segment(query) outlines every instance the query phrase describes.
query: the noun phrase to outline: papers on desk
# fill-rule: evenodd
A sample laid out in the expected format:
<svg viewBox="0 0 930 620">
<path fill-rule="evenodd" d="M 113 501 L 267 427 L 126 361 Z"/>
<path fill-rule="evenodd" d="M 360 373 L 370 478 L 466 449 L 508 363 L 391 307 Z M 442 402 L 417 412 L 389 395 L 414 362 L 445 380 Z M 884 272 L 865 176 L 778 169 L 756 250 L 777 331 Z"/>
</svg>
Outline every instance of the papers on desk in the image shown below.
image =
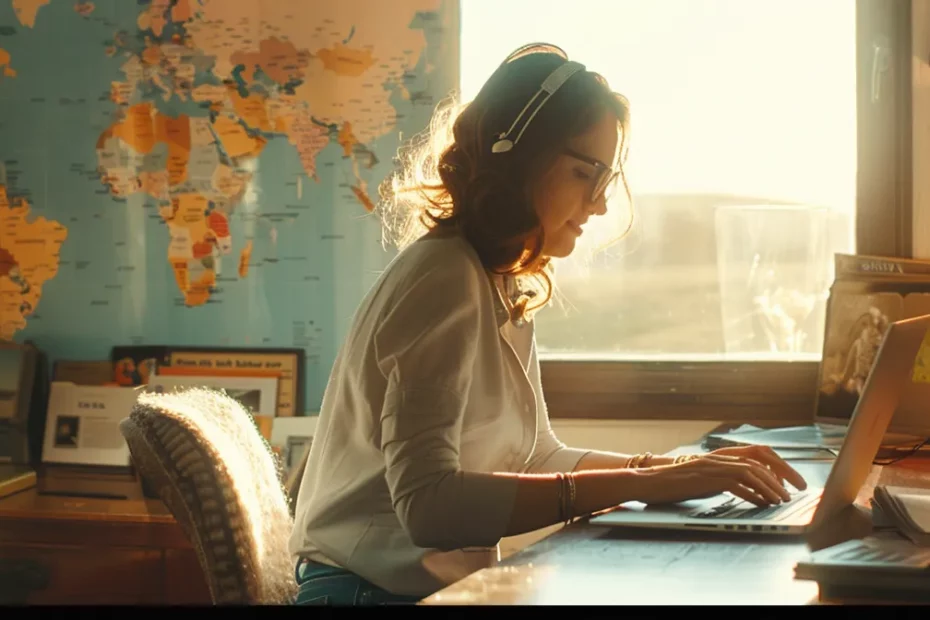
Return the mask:
<svg viewBox="0 0 930 620">
<path fill-rule="evenodd" d="M 879 485 L 875 488 L 872 501 L 873 512 L 877 512 L 877 519 L 894 528 L 901 534 L 909 539 L 915 544 L 926 547 L 930 546 L 930 490 L 904 487 Z"/>
</svg>

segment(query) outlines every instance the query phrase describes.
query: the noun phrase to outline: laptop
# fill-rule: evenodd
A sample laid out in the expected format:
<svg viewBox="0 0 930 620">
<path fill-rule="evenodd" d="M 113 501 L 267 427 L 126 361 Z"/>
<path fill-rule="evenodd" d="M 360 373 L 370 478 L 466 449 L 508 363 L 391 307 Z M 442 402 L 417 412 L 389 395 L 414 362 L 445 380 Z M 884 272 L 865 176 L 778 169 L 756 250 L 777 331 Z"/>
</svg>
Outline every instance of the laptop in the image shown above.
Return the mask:
<svg viewBox="0 0 930 620">
<path fill-rule="evenodd" d="M 925 335 L 930 327 L 930 314 L 893 323 L 885 333 L 878 352 L 879 361 L 872 367 L 851 419 L 845 439 L 824 486 L 791 493 L 791 500 L 778 505 L 759 507 L 728 493 L 705 499 L 660 506 L 629 502 L 611 511 L 591 517 L 590 523 L 595 525 L 675 529 L 696 529 L 767 534 L 803 534 L 854 502 L 870 471 L 898 403 L 900 392 L 910 382 Z"/>
<path fill-rule="evenodd" d="M 835 454 L 843 443 L 848 432 L 849 420 L 837 414 L 844 409 L 827 405 L 821 406 L 820 400 L 824 398 L 823 394 L 818 394 L 818 401 L 815 405 L 812 425 L 750 430 L 746 431 L 711 433 L 704 439 L 704 447 L 710 450 L 728 446 L 753 445 L 764 445 L 777 449 L 825 449 Z M 884 446 L 914 446 L 930 434 L 930 383 L 918 382 L 908 382 L 901 392 L 895 413 L 882 441 Z M 872 370 L 881 365 L 894 363 L 895 359 L 903 355 L 910 357 L 908 345 L 902 345 L 900 350 L 893 343 L 876 354 Z"/>
</svg>

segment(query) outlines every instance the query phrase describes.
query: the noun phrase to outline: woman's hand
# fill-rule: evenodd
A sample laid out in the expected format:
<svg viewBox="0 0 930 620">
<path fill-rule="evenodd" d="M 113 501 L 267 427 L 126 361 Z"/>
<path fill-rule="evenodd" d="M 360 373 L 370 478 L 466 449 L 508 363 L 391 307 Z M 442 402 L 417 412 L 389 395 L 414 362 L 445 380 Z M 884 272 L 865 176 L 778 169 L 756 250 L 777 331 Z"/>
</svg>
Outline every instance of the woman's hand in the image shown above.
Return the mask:
<svg viewBox="0 0 930 620">
<path fill-rule="evenodd" d="M 774 504 L 790 500 L 790 495 L 784 485 L 785 480 L 800 491 L 808 487 L 802 476 L 782 459 L 770 448 L 763 446 L 746 446 L 722 448 L 683 463 L 633 470 L 636 500 L 648 504 L 674 503 L 687 500 L 704 498 L 727 492 L 759 506 Z"/>
<path fill-rule="evenodd" d="M 731 456 L 756 462 L 767 467 L 778 479 L 782 486 L 786 481 L 798 490 L 803 490 L 807 488 L 807 483 L 800 474 L 785 461 L 770 447 L 758 445 L 727 447 L 711 451 L 709 455 Z"/>
</svg>

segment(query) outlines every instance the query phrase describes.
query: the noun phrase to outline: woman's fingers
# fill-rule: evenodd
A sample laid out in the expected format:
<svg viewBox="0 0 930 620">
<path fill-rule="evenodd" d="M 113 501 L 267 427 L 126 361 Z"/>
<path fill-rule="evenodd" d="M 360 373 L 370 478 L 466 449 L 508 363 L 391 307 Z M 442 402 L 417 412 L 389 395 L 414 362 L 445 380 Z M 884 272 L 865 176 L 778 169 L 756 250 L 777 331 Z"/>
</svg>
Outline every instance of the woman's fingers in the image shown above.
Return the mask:
<svg viewBox="0 0 930 620">
<path fill-rule="evenodd" d="M 747 446 L 738 450 L 748 458 L 753 458 L 764 463 L 778 476 L 784 479 L 797 489 L 802 490 L 807 488 L 807 484 L 802 475 L 792 467 L 785 461 L 769 446 L 756 445 L 754 446 Z"/>
<path fill-rule="evenodd" d="M 750 466 L 754 474 L 763 480 L 777 494 L 781 501 L 789 501 L 791 496 L 780 479 L 767 466 L 760 462 L 747 458 L 747 462 Z"/>
<path fill-rule="evenodd" d="M 777 503 L 790 500 L 790 495 L 774 474 L 767 468 L 761 464 L 750 459 L 721 455 L 713 455 L 713 457 L 690 462 L 691 468 L 699 471 L 694 472 L 708 476 L 733 480 L 740 484 L 753 489 L 766 504 Z"/>
<path fill-rule="evenodd" d="M 794 487 L 800 490 L 807 489 L 807 484 L 803 477 L 771 448 L 766 446 L 756 446 L 757 450 L 756 458 L 764 463 L 779 477 L 787 481 Z"/>
<path fill-rule="evenodd" d="M 726 486 L 725 490 L 736 496 L 757 506 L 762 507 L 770 505 L 770 502 L 756 492 L 751 488 L 744 486 L 733 480 L 730 480 Z"/>
<path fill-rule="evenodd" d="M 705 459 L 725 461 L 753 459 L 760 462 L 771 470 L 774 475 L 782 481 L 786 481 L 799 490 L 807 489 L 807 484 L 803 477 L 770 447 L 757 445 L 734 448 L 725 448 L 705 455 Z"/>
<path fill-rule="evenodd" d="M 745 486 L 750 488 L 764 498 L 770 504 L 777 504 L 786 500 L 778 490 L 779 486 L 774 481 L 774 476 L 770 481 L 765 473 L 747 466 L 742 473 L 740 482 Z M 787 496 L 787 492 L 781 487 L 782 492 Z"/>
</svg>

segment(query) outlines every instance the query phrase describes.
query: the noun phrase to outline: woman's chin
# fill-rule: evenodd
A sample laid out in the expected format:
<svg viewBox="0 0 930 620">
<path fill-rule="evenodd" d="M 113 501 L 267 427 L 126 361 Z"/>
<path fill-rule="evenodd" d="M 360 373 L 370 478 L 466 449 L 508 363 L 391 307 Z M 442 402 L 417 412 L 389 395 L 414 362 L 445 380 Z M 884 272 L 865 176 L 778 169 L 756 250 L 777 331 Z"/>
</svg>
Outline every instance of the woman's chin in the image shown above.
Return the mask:
<svg viewBox="0 0 930 620">
<path fill-rule="evenodd" d="M 576 243 L 575 237 L 570 237 L 565 236 L 557 240 L 555 243 L 549 244 L 544 249 L 543 254 L 552 258 L 566 258 L 574 251 Z"/>
</svg>

